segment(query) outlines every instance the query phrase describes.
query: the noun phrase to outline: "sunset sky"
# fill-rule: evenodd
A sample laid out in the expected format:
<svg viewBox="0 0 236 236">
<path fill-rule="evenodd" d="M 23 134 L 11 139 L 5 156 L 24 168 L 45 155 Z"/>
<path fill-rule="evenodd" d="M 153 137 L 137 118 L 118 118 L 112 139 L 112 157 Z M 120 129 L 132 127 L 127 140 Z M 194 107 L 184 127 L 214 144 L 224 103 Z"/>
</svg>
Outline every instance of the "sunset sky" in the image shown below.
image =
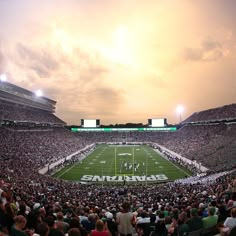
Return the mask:
<svg viewBox="0 0 236 236">
<path fill-rule="evenodd" d="M 80 118 L 95 118 L 100 119 L 102 124 L 109 124 L 133 122 L 147 123 L 147 118 L 167 118 L 168 122 L 174 124 L 180 121 L 176 111 L 177 105 L 182 104 L 185 108 L 181 117 L 185 119 L 194 112 L 229 104 L 236 102 L 236 0 L 79 0 L 0 0 L 0 74 L 6 74 L 9 82 L 33 91 L 41 89 L 46 97 L 57 101 L 56 115 L 69 124 L 80 124 Z"/>
</svg>

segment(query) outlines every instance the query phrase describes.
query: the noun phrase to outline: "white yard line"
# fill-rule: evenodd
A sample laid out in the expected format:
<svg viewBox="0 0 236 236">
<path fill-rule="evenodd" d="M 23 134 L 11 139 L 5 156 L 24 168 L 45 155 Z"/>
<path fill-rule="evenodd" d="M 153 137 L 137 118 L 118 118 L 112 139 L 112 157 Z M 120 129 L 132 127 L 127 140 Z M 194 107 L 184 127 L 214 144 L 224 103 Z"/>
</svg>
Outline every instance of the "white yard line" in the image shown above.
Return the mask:
<svg viewBox="0 0 236 236">
<path fill-rule="evenodd" d="M 188 176 L 192 176 L 186 172 L 182 169 L 180 168 L 176 165 L 167 159 L 165 157 L 165 159 L 178 169 Z M 163 156 L 163 158 L 164 158 L 164 157 Z"/>
<path fill-rule="evenodd" d="M 192 176 L 186 172 L 182 169 L 173 163 L 161 154 L 160 152 L 156 151 L 153 149 L 153 150 L 161 156 L 170 163 L 182 172 L 188 176 Z M 145 150 L 146 148 L 147 147 L 143 148 L 147 153 L 147 150 Z"/>
<path fill-rule="evenodd" d="M 115 146 L 115 175 L 117 175 L 117 151 Z"/>
<path fill-rule="evenodd" d="M 77 161 L 76 163 L 66 170 L 61 174 L 58 176 L 56 177 L 59 178 L 69 171 L 70 170 L 76 165 L 79 163 Z"/>
<path fill-rule="evenodd" d="M 158 151 L 155 151 L 160 155 L 166 160 L 178 169 L 182 172 L 188 176 L 192 176 L 186 172 L 182 169 L 173 163 L 169 160 L 167 160 L 169 159 L 164 156 Z"/>
<path fill-rule="evenodd" d="M 133 176 L 134 174 L 134 159 L 135 161 L 134 156 L 134 146 L 132 150 L 133 152 Z"/>
<path fill-rule="evenodd" d="M 81 160 L 78 162 L 77 162 L 74 164 L 69 168 L 62 173 L 58 176 L 56 177 L 59 178 L 69 171 L 70 170 L 81 161 Z M 95 148 L 93 152 L 99 148 L 98 146 L 97 148 Z M 88 156 L 87 155 L 84 159 L 88 157 L 91 153 L 89 153 Z M 105 147 L 105 149 L 106 149 L 106 148 Z"/>
<path fill-rule="evenodd" d="M 109 171 L 111 174 L 112 172 L 112 166 L 115 159 L 116 161 L 116 147 L 115 149 L 115 158 L 113 158 L 113 159 L 110 166 Z M 116 169 L 116 165 L 115 163 L 115 167 Z"/>
</svg>

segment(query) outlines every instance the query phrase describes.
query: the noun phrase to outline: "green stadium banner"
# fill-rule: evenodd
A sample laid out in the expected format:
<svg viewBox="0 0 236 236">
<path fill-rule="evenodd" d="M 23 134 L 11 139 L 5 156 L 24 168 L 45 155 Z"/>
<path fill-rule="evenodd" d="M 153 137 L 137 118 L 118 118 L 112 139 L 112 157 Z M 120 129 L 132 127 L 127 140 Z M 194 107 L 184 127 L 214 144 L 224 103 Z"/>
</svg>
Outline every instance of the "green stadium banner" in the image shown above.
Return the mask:
<svg viewBox="0 0 236 236">
<path fill-rule="evenodd" d="M 149 128 L 71 128 L 71 131 L 74 132 L 104 132 L 123 131 L 175 131 L 178 129 L 175 127 L 151 127 Z"/>
</svg>

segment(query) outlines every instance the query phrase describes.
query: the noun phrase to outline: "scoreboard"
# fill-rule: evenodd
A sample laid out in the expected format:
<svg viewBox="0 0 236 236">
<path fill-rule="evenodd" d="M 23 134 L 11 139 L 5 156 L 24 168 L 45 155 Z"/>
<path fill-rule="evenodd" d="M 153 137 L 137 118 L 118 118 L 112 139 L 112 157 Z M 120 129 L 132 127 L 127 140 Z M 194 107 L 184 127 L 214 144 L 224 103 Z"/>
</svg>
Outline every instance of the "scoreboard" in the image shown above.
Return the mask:
<svg viewBox="0 0 236 236">
<path fill-rule="evenodd" d="M 165 118 L 151 118 L 153 119 L 148 119 L 148 126 L 151 127 L 165 127 L 167 124 L 167 119 Z"/>
<path fill-rule="evenodd" d="M 95 128 L 100 126 L 100 120 L 98 119 L 81 119 L 81 126 L 85 128 Z"/>
</svg>

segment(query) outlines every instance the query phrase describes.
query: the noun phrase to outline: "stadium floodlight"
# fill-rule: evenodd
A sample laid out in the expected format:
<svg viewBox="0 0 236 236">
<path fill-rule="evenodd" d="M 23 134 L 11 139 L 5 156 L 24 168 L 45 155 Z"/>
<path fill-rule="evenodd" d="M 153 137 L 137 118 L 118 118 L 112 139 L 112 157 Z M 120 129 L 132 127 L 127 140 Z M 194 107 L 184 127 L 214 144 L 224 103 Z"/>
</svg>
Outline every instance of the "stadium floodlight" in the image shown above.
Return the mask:
<svg viewBox="0 0 236 236">
<path fill-rule="evenodd" d="M 0 81 L 3 82 L 7 81 L 7 77 L 6 74 L 1 74 L 0 77 Z"/>
<path fill-rule="evenodd" d="M 43 92 L 41 90 L 37 90 L 36 92 L 35 90 L 35 94 L 37 97 L 41 97 L 43 94 Z"/>
<path fill-rule="evenodd" d="M 178 113 L 180 120 L 180 124 L 182 121 L 182 114 L 184 110 L 184 107 L 182 105 L 178 105 L 176 109 L 177 115 Z"/>
</svg>

